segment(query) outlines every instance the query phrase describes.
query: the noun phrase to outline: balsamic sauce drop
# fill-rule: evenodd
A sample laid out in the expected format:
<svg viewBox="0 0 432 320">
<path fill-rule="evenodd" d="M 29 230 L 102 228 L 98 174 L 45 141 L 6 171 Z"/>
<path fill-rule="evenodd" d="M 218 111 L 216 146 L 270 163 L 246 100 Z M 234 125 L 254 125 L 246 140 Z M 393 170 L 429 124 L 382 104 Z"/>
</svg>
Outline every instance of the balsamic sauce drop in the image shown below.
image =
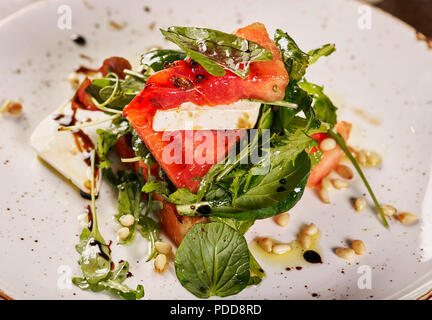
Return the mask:
<svg viewBox="0 0 432 320">
<path fill-rule="evenodd" d="M 322 260 L 321 256 L 315 251 L 311 250 L 307 250 L 303 255 L 304 259 L 308 262 L 314 264 L 320 263 L 321 264 L 323 263 Z"/>
</svg>

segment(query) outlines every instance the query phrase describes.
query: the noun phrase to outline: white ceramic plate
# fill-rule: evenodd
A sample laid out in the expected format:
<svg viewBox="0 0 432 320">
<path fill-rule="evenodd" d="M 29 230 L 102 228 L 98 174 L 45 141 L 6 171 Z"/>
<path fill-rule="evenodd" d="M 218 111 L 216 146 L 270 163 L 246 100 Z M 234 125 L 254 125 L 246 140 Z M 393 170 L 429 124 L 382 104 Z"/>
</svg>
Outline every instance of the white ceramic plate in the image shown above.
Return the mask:
<svg viewBox="0 0 432 320">
<path fill-rule="evenodd" d="M 168 46 L 157 29 L 173 25 L 204 26 L 229 31 L 255 21 L 263 21 L 271 34 L 277 28 L 282 28 L 296 39 L 301 48 L 308 50 L 329 42 L 337 43 L 337 52 L 313 66 L 308 71 L 308 80 L 326 85 L 326 90 L 340 108 L 339 118 L 355 124 L 350 145 L 378 150 L 385 159 L 381 168 L 366 170 L 379 199 L 402 210 L 416 213 L 420 218 L 419 224 L 407 227 L 392 220 L 390 230 L 383 228 L 370 209 L 361 214 L 355 214 L 348 199 L 366 193 L 358 178 L 347 191 L 332 191 L 332 205 L 323 205 L 312 191 L 307 191 L 300 203 L 291 211 L 292 221 L 288 227 L 280 228 L 271 220 L 257 222 L 248 235 L 248 241 L 259 235 L 270 235 L 282 241 L 291 241 L 302 223 L 314 222 L 322 231 L 321 246 L 325 264 L 317 266 L 304 267 L 301 271 L 288 271 L 261 260 L 268 277 L 258 286 L 249 288 L 232 298 L 243 299 L 359 299 L 416 298 L 432 286 L 432 186 L 431 182 L 432 96 L 432 51 L 416 39 L 414 30 L 396 19 L 375 9 L 371 11 L 371 29 L 363 29 L 365 9 L 360 2 L 339 0 L 281 1 L 158 1 L 52 1 L 39 2 L 0 23 L 1 60 L 0 98 L 22 101 L 24 109 L 24 115 L 16 120 L 0 116 L 0 173 L 1 181 L 0 206 L 0 289 L 13 298 L 82 299 L 110 298 L 103 293 L 95 294 L 64 285 L 64 276 L 79 275 L 78 257 L 74 249 L 80 230 L 77 218 L 87 204 L 75 189 L 39 161 L 29 144 L 30 135 L 39 122 L 72 95 L 73 91 L 64 79 L 80 64 L 98 66 L 104 58 L 115 55 L 126 57 L 136 65 L 141 52 L 156 45 Z M 165 274 L 159 275 L 152 272 L 152 263 L 144 263 L 147 252 L 146 242 L 138 237 L 134 245 L 126 248 L 113 244 L 114 261 L 129 260 L 134 277 L 128 280 L 129 285 L 144 284 L 147 299 L 194 298 L 177 281 L 172 264 Z M 116 223 L 111 219 L 117 208 L 113 192 L 105 184 L 98 202 L 100 224 L 105 238 L 115 240 Z M 348 239 L 363 239 L 369 252 L 349 264 L 334 255 L 332 249 L 346 244 Z M 71 6 L 73 19 L 72 30 L 62 30 L 57 27 L 59 5 Z M 357 285 L 362 265 L 371 267 L 371 289 L 362 289 Z M 85 35 L 87 46 L 79 47 L 69 37 L 75 33 Z M 125 26 L 123 30 L 116 30 L 109 26 L 109 20 Z M 357 111 L 379 120 L 380 125 L 374 125 Z M 93 57 L 93 63 L 80 58 L 80 53 Z"/>
</svg>

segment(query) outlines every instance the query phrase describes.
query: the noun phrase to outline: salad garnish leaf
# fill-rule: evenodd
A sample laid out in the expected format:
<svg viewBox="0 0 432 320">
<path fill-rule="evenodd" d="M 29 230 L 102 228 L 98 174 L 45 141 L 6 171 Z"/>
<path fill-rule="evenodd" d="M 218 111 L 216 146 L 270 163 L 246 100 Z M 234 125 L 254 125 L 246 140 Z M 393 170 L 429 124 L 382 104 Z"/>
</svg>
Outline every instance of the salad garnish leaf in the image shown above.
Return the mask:
<svg viewBox="0 0 432 320">
<path fill-rule="evenodd" d="M 305 91 L 309 94 L 313 96 L 314 100 L 314 109 L 316 113 L 317 118 L 321 121 L 330 124 L 332 128 L 337 122 L 337 113 L 336 115 L 337 108 L 323 91 L 323 87 L 308 82 L 304 80 L 298 83 L 301 89 Z"/>
<path fill-rule="evenodd" d="M 274 36 L 274 40 L 279 48 L 284 62 L 289 75 L 290 81 L 295 80 L 300 80 L 304 75 L 309 64 L 309 60 L 310 56 L 299 48 L 293 39 L 286 33 L 279 29 L 277 29 Z"/>
<path fill-rule="evenodd" d="M 129 227 L 129 236 L 123 240 L 118 240 L 122 244 L 126 244 L 131 242 L 134 238 L 138 223 L 141 217 L 141 213 L 144 208 L 145 204 L 141 200 L 141 193 L 142 183 L 137 179 L 132 180 L 124 182 L 118 185 L 118 213 L 114 216 L 119 223 L 122 216 L 130 214 L 134 217 L 134 223 Z"/>
<path fill-rule="evenodd" d="M 149 251 L 150 253 L 146 261 L 147 262 L 154 258 L 155 257 L 157 252 L 155 246 L 155 242 L 159 240 L 160 226 L 156 221 L 151 218 L 147 216 L 141 216 L 139 220 L 138 221 L 138 230 L 142 236 L 148 240 L 149 242 Z"/>
<path fill-rule="evenodd" d="M 125 261 L 120 262 L 115 270 L 110 272 L 107 278 L 103 280 L 93 284 L 89 283 L 86 278 L 73 278 L 72 281 L 75 285 L 84 290 L 90 290 L 96 292 L 105 291 L 103 290 L 110 291 L 127 300 L 134 300 L 141 299 L 144 295 L 144 289 L 142 285 L 137 286 L 136 290 L 131 289 L 123 283 L 128 276 L 129 272 L 129 263 Z"/>
<path fill-rule="evenodd" d="M 272 52 L 267 50 L 263 47 L 256 43 L 236 36 L 234 35 L 211 29 L 192 27 L 181 27 L 173 26 L 165 30 L 160 29 L 166 39 L 175 43 L 189 56 L 195 61 L 199 63 L 206 71 L 215 76 L 222 76 L 226 73 L 224 69 L 228 70 L 245 79 L 249 71 L 249 66 L 251 62 L 260 61 L 268 61 L 273 59 Z"/>
<path fill-rule="evenodd" d="M 211 217 L 209 221 L 216 222 L 220 222 L 226 224 L 238 232 L 239 234 L 243 235 L 251 228 L 255 221 L 254 219 L 250 220 L 241 220 L 226 218 L 215 217 Z M 265 272 L 259 264 L 254 257 L 251 252 L 249 252 L 250 256 L 250 275 L 251 273 L 250 279 L 248 285 L 258 285 L 262 280 L 265 276 Z"/>
<path fill-rule="evenodd" d="M 348 148 L 343 137 L 338 133 L 336 133 L 329 129 L 328 134 L 329 136 L 334 139 L 339 146 L 344 152 L 347 157 L 348 157 L 359 174 L 367 189 L 380 215 L 383 225 L 388 229 L 389 225 L 382 209 L 378 201 L 363 172 L 361 168 L 349 149 Z"/>
<path fill-rule="evenodd" d="M 212 296 L 224 297 L 236 294 L 241 291 L 249 284 L 250 276 L 250 259 L 248 246 L 245 238 L 236 231 L 224 223 L 216 222 L 212 222 L 204 224 L 195 224 L 188 232 L 178 247 L 175 259 L 175 268 L 177 277 L 182 285 L 189 291 L 196 296 L 200 298 L 208 298 Z"/>
<path fill-rule="evenodd" d="M 282 56 L 284 62 L 289 75 L 290 81 L 297 81 L 303 78 L 305 74 L 307 67 L 312 64 L 316 62 L 320 57 L 324 56 L 328 56 L 336 50 L 334 44 L 327 44 L 319 48 L 312 50 L 307 53 L 303 52 L 298 46 L 294 40 L 286 33 L 279 29 L 277 29 L 274 36 L 274 39 L 281 52 Z"/>
<path fill-rule="evenodd" d="M 173 62 L 179 60 L 183 60 L 186 58 L 186 54 L 183 52 L 178 50 L 162 49 L 155 49 L 144 53 L 141 57 L 141 64 L 151 68 L 155 72 L 163 70 L 165 65 Z"/>
<path fill-rule="evenodd" d="M 313 50 L 312 50 L 307 53 L 310 57 L 309 61 L 309 65 L 310 65 L 316 62 L 319 58 L 324 56 L 328 56 L 334 52 L 336 51 L 335 45 L 333 44 L 326 44 L 321 47 Z"/>
<path fill-rule="evenodd" d="M 99 164 L 99 168 L 103 169 L 107 169 L 111 166 L 111 162 L 108 158 L 108 154 L 115 145 L 117 141 L 120 137 L 130 133 L 131 129 L 128 122 L 126 118 L 120 117 L 113 120 L 109 129 L 107 130 L 97 129 L 96 132 L 98 134 L 97 149 L 100 161 Z"/>
<path fill-rule="evenodd" d="M 76 248 L 80 256 L 79 262 L 83 276 L 79 278 L 76 277 L 72 278 L 72 282 L 79 287 L 86 290 L 98 291 L 107 290 L 111 291 L 126 299 L 138 299 L 143 297 L 144 292 L 142 286 L 138 285 L 136 290 L 129 289 L 123 282 L 126 279 L 129 267 L 128 263 L 120 263 L 116 270 L 111 271 L 112 262 L 111 257 L 111 251 L 99 231 L 96 211 L 95 198 L 94 172 L 95 164 L 95 152 L 93 151 L 91 157 L 91 168 L 92 172 L 91 191 L 91 200 L 92 204 L 90 213 L 91 218 L 88 226 L 84 228 L 80 236 L 80 241 Z"/>
</svg>

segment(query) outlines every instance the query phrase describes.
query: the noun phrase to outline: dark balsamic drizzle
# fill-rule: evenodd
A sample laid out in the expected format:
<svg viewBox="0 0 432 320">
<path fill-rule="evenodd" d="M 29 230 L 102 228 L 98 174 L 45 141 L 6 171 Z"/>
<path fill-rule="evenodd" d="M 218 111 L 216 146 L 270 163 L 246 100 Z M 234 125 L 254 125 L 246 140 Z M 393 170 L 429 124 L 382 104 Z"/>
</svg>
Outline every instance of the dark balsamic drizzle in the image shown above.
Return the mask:
<svg viewBox="0 0 432 320">
<path fill-rule="evenodd" d="M 89 244 L 92 246 L 98 246 L 99 251 L 98 254 L 104 259 L 108 261 L 110 260 L 110 258 L 103 250 L 103 244 L 97 240 L 95 240 L 93 239 Z"/>
<path fill-rule="evenodd" d="M 83 160 L 89 168 L 91 165 L 91 153 L 96 149 L 94 143 L 86 133 L 80 129 L 76 129 L 71 132 L 74 138 L 77 149 L 83 154 Z M 78 109 L 87 109 L 79 100 L 77 94 L 75 94 L 71 101 L 72 114 L 68 115 L 63 114 L 59 114 L 53 115 L 53 120 L 62 125 L 57 129 L 61 132 L 63 127 L 68 127 L 73 126 L 77 123 L 76 114 Z M 94 181 L 97 181 L 99 174 L 99 170 L 98 165 L 100 161 L 98 154 L 96 152 L 95 159 Z M 80 190 L 80 194 L 83 198 L 91 200 L 89 193 L 82 190 Z M 90 189 L 86 190 L 90 192 Z"/>
<path fill-rule="evenodd" d="M 90 75 L 96 73 L 100 72 L 98 71 L 100 70 L 89 68 L 84 66 L 80 66 L 79 68 L 74 71 L 77 73 L 82 73 L 80 74 Z"/>
<path fill-rule="evenodd" d="M 303 256 L 306 261 L 310 263 L 316 264 L 318 263 L 322 264 L 323 262 L 321 257 L 316 251 L 310 250 L 306 250 L 308 251 L 304 252 Z"/>
<path fill-rule="evenodd" d="M 74 34 L 72 37 L 72 39 L 77 45 L 84 46 L 86 43 L 86 39 L 81 35 Z"/>
</svg>

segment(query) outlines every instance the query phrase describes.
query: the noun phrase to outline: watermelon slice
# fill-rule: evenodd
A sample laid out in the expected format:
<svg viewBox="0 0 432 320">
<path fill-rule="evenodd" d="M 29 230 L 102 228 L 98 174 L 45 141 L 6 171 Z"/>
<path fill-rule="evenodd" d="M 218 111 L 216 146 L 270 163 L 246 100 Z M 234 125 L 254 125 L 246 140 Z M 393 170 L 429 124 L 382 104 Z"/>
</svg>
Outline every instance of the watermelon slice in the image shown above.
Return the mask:
<svg viewBox="0 0 432 320">
<path fill-rule="evenodd" d="M 340 147 L 336 146 L 333 150 L 323 151 L 322 157 L 320 161 L 317 165 L 313 167 L 310 174 L 307 185 L 309 187 L 315 187 L 320 185 L 322 179 L 327 176 L 330 172 L 334 170 L 338 164 L 344 153 Z M 335 127 L 336 131 L 346 140 L 348 139 L 351 129 L 352 125 L 347 122 L 343 121 L 337 123 Z M 310 136 L 319 142 L 317 143 L 321 143 L 321 141 L 329 137 L 326 133 L 317 133 Z M 310 152 L 314 152 L 313 148 Z"/>
<path fill-rule="evenodd" d="M 238 36 L 255 42 L 273 52 L 273 61 L 251 62 L 249 74 L 244 80 L 229 71 L 223 76 L 217 77 L 210 74 L 201 66 L 193 61 L 176 61 L 167 68 L 156 73 L 149 78 L 144 89 L 124 110 L 124 114 L 137 132 L 157 161 L 177 188 L 187 187 L 191 192 L 196 192 L 200 181 L 195 178 L 203 177 L 213 164 L 225 158 L 227 153 L 245 133 L 245 130 L 228 130 L 223 133 L 225 139 L 222 144 L 218 142 L 220 131 L 210 130 L 200 130 L 192 133 L 184 130 L 173 133 L 171 137 L 167 137 L 164 132 L 155 132 L 152 127 L 153 117 L 158 109 L 169 109 L 178 107 L 185 102 L 192 102 L 197 105 L 210 105 L 230 104 L 242 99 L 257 99 L 271 102 L 284 99 L 285 88 L 289 81 L 287 72 L 276 45 L 269 37 L 264 25 L 257 22 L 235 32 Z M 192 156 L 197 154 L 204 139 L 193 139 L 193 143 L 186 143 L 185 137 L 192 134 L 209 139 L 213 138 L 214 150 L 206 149 L 205 162 L 198 161 Z M 175 146 L 181 150 L 177 156 L 167 158 L 167 150 Z M 192 161 L 185 160 L 192 157 Z"/>
</svg>

